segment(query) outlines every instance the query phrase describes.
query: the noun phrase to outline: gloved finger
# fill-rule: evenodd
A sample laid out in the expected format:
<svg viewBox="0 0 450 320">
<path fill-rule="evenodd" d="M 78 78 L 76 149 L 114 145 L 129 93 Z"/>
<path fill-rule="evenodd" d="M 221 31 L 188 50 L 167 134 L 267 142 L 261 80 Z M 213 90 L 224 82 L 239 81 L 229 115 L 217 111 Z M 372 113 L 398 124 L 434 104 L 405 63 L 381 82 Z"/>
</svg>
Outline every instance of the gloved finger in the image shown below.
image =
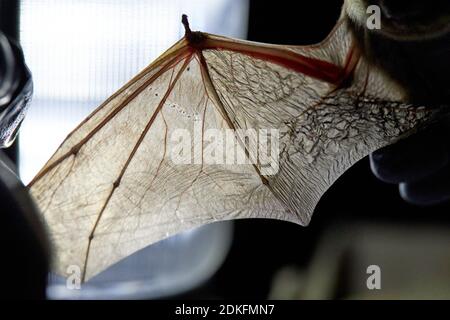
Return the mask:
<svg viewBox="0 0 450 320">
<path fill-rule="evenodd" d="M 450 200 L 450 165 L 447 165 L 446 167 L 427 177 L 417 181 L 402 183 L 399 186 L 400 194 L 403 199 L 410 203 L 418 205 L 432 205 L 441 203 Z"/>
<path fill-rule="evenodd" d="M 414 181 L 422 179 L 436 172 L 446 166 L 449 162 L 449 152 L 442 129 L 429 130 L 414 135 L 395 144 L 376 151 L 370 155 L 370 164 L 372 171 L 376 177 L 385 182 L 397 184 L 395 183 Z"/>
</svg>

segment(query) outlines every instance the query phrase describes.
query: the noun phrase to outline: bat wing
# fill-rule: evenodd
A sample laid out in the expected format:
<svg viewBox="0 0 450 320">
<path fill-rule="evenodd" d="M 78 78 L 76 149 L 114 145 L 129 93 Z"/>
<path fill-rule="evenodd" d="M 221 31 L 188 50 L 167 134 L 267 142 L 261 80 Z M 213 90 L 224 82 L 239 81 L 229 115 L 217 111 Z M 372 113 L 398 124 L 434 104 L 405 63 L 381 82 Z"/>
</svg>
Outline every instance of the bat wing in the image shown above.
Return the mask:
<svg viewBox="0 0 450 320">
<path fill-rule="evenodd" d="M 30 184 L 31 192 L 39 206 L 49 229 L 55 251 L 55 271 L 63 276 L 70 265 L 80 266 L 85 281 L 133 252 L 178 232 L 215 221 L 244 218 L 269 218 L 290 221 L 304 225 L 308 224 L 315 206 L 324 192 L 343 172 L 364 156 L 410 132 L 431 115 L 429 111 L 395 102 L 377 72 L 373 72 L 357 57 L 345 26 L 341 23 L 324 43 L 309 47 L 279 46 L 254 43 L 189 31 L 186 36 L 99 107 L 70 134 L 36 177 Z M 239 164 L 235 161 L 209 161 L 220 158 L 221 153 L 211 147 L 220 145 L 217 132 L 226 132 L 238 145 L 222 144 L 224 154 L 241 154 L 248 160 L 255 156 L 256 160 Z M 258 132 L 271 132 L 270 150 L 275 150 L 262 159 L 257 158 L 259 148 L 267 142 Z M 353 85 L 343 87 L 341 83 L 353 75 Z M 189 143 L 182 142 L 188 136 Z"/>
</svg>

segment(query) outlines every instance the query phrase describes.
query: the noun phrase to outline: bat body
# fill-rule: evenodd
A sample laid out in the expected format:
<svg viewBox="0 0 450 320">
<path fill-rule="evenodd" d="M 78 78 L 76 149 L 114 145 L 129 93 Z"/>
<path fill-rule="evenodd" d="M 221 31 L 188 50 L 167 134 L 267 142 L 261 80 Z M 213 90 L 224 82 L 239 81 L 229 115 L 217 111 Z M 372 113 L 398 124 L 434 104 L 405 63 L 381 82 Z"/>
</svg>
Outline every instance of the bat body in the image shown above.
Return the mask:
<svg viewBox="0 0 450 320">
<path fill-rule="evenodd" d="M 376 66 L 383 71 L 385 75 L 400 85 L 404 93 L 404 99 L 413 103 L 430 105 L 450 105 L 450 87 L 447 82 L 450 72 L 450 3 L 445 0 L 440 0 L 429 3 L 420 0 L 408 1 L 384 0 L 351 0 L 346 2 L 344 10 L 346 13 L 348 26 L 354 36 L 355 42 L 371 65 Z M 367 13 L 365 8 L 374 4 L 379 5 L 383 9 L 381 17 L 381 30 L 369 30 L 366 26 Z"/>
<path fill-rule="evenodd" d="M 260 44 L 191 31 L 185 17 L 186 36 L 99 107 L 70 134 L 49 161 L 30 184 L 30 190 L 41 210 L 50 232 L 55 250 L 54 270 L 63 276 L 71 265 L 80 266 L 86 281 L 119 260 L 142 248 L 178 232 L 215 221 L 246 218 L 271 218 L 307 225 L 320 198 L 339 176 L 355 163 L 372 152 L 411 134 L 434 118 L 439 110 L 412 104 L 405 93 L 407 88 L 369 59 L 362 43 L 358 43 L 347 13 L 353 1 L 347 1 L 342 18 L 328 38 L 320 44 L 306 47 Z M 235 144 L 214 143 L 211 132 L 231 132 Z M 197 137 L 185 144 L 181 143 L 184 138 L 191 135 Z M 261 150 L 269 145 L 270 151 L 261 158 Z M 220 154 L 233 155 L 233 162 Z M 270 137 L 260 133 L 273 132 Z M 242 161 L 236 161 L 239 153 Z"/>
</svg>

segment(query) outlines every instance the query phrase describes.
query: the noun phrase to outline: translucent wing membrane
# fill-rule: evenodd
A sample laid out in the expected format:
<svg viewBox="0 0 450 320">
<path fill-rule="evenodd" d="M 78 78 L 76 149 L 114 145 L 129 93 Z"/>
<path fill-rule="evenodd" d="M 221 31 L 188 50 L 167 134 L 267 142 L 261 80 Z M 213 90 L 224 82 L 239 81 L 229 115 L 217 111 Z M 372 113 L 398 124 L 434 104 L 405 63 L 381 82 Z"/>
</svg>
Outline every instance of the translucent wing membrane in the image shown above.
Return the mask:
<svg viewBox="0 0 450 320">
<path fill-rule="evenodd" d="M 71 133 L 30 185 L 32 192 L 49 228 L 55 249 L 55 271 L 64 276 L 69 265 L 77 265 L 82 268 L 85 281 L 130 254 L 164 238 L 184 230 L 215 221 L 244 218 L 270 218 L 308 224 L 315 206 L 324 192 L 344 171 L 367 154 L 402 137 L 432 116 L 430 111 L 392 101 L 394 97 L 383 86 L 383 79 L 362 62 L 356 67 L 350 40 L 344 26 L 339 26 L 324 44 L 311 47 L 289 47 L 258 44 L 196 33 L 198 40 L 183 39 L 111 97 Z M 214 163 L 205 160 L 211 153 L 208 135 L 212 129 L 223 132 L 231 128 L 237 145 L 224 144 L 223 153 L 241 153 L 250 158 L 264 142 L 247 133 L 275 130 L 279 148 L 269 156 L 276 169 L 269 174 L 261 161 L 248 161 L 242 164 L 227 161 Z M 336 86 L 352 71 L 355 85 L 340 89 Z M 176 150 L 178 140 L 187 136 L 193 137 L 186 150 Z M 186 163 L 186 152 L 190 154 Z"/>
</svg>

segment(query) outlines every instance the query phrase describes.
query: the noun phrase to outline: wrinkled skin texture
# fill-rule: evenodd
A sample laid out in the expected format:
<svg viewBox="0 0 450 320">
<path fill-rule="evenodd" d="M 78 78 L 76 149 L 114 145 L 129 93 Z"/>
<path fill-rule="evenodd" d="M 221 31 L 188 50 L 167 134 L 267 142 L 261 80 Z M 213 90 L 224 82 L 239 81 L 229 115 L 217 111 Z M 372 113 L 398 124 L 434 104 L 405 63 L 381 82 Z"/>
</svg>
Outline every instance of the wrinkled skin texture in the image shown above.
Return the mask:
<svg viewBox="0 0 450 320">
<path fill-rule="evenodd" d="M 340 24 L 325 43 L 317 46 L 296 47 L 256 44 L 204 34 L 195 34 L 195 40 L 206 42 L 203 48 L 197 41 L 193 46 L 184 38 L 103 104 L 71 133 L 29 186 L 49 227 L 56 253 L 54 270 L 64 276 L 69 265 L 77 265 L 83 270 L 83 280 L 87 280 L 121 259 L 146 246 L 181 231 L 216 221 L 246 218 L 273 218 L 308 225 L 315 207 L 323 194 L 342 173 L 365 156 L 410 134 L 433 118 L 436 112 L 422 107 L 402 103 L 395 87 L 377 71 L 361 60 L 354 71 L 352 84 L 344 87 L 319 79 L 321 75 L 309 76 L 283 64 L 255 57 L 256 53 L 267 52 L 303 63 L 305 56 L 344 67 L 352 45 L 346 24 Z M 171 137 L 178 128 L 193 133 L 196 127 L 204 134 L 209 128 L 226 129 L 277 129 L 280 133 L 279 171 L 274 175 L 263 175 L 260 164 L 232 165 L 207 164 L 201 161 L 197 164 L 179 165 L 169 156 L 172 150 Z M 202 160 L 207 146 L 197 142 L 192 148 L 195 157 Z M 244 139 L 237 130 L 238 141 Z"/>
</svg>

